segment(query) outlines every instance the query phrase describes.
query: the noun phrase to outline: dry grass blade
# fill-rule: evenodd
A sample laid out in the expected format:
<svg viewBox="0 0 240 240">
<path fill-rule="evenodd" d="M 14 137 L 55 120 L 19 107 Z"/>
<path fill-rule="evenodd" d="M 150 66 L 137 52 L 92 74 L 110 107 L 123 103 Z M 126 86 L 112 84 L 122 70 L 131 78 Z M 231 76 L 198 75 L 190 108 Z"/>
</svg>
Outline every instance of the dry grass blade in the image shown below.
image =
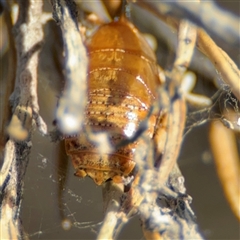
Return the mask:
<svg viewBox="0 0 240 240">
<path fill-rule="evenodd" d="M 162 158 L 160 167 L 159 169 L 160 179 L 165 182 L 167 179 L 169 175 L 177 160 L 179 153 L 182 141 L 182 138 L 185 124 L 186 112 L 186 104 L 184 100 L 177 99 L 171 106 L 170 109 L 170 115 L 168 121 L 168 126 L 170 131 L 168 133 L 167 138 L 167 142 L 165 146 L 165 153 Z"/>
<path fill-rule="evenodd" d="M 237 66 L 236 65 L 227 54 L 227 53 L 223 51 L 220 47 L 218 47 L 215 43 L 205 31 L 200 29 L 199 31 L 198 29 L 198 46 L 199 48 L 204 54 L 208 56 L 211 61 L 214 65 L 218 72 L 219 77 L 228 84 L 230 85 L 231 89 L 234 94 L 238 99 L 240 102 L 240 72 Z"/>
<path fill-rule="evenodd" d="M 53 8 L 53 16 L 56 21 L 61 27 L 64 44 L 65 64 L 65 72 L 66 84 L 65 89 L 62 96 L 59 101 L 59 105 L 56 112 L 56 117 L 59 128 L 64 134 L 69 134 L 78 133 L 81 128 L 84 114 L 83 113 L 86 104 L 87 94 L 86 96 L 87 88 L 87 55 L 85 47 L 83 43 L 81 35 L 78 28 L 76 6 L 74 2 L 70 0 L 66 1 L 57 1 L 53 0 L 51 1 Z"/>
<path fill-rule="evenodd" d="M 231 129 L 227 129 L 220 121 L 216 121 L 211 123 L 210 134 L 210 140 L 211 146 L 213 153 L 217 171 L 219 177 L 225 193 L 226 197 L 235 216 L 240 220 L 240 189 L 239 185 L 240 181 L 239 174 L 240 172 L 239 159 L 236 141 L 234 133 Z M 221 139 L 221 141 L 218 140 Z"/>
</svg>

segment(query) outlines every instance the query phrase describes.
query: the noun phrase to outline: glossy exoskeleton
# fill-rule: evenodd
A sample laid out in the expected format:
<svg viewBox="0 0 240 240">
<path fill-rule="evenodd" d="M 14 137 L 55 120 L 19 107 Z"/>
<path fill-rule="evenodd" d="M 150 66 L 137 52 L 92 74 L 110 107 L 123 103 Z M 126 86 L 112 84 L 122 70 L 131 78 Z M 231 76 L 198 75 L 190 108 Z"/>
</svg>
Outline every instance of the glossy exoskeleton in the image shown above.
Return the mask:
<svg viewBox="0 0 240 240">
<path fill-rule="evenodd" d="M 88 82 L 88 101 L 85 112 L 85 125 L 90 126 L 93 131 L 98 132 L 104 131 L 108 133 L 110 143 L 114 146 L 123 140 L 133 136 L 138 128 L 140 123 L 145 119 L 153 102 L 156 98 L 156 89 L 160 85 L 159 70 L 154 52 L 133 24 L 128 21 L 125 17 L 121 17 L 120 19 L 101 26 L 95 33 L 86 43 L 89 59 Z M 121 181 L 122 177 L 126 177 L 131 173 L 135 166 L 134 157 L 134 153 L 137 146 L 142 143 L 138 140 L 123 147 L 118 148 L 113 152 L 105 152 L 100 154 L 97 147 L 84 136 L 80 135 L 77 137 L 69 137 L 65 139 L 66 152 L 71 158 L 76 171 L 75 175 L 81 177 L 90 176 L 99 186 L 108 179 L 112 179 L 117 182 Z M 151 138 L 158 138 L 158 124 L 161 113 L 150 115 L 147 134 Z"/>
</svg>

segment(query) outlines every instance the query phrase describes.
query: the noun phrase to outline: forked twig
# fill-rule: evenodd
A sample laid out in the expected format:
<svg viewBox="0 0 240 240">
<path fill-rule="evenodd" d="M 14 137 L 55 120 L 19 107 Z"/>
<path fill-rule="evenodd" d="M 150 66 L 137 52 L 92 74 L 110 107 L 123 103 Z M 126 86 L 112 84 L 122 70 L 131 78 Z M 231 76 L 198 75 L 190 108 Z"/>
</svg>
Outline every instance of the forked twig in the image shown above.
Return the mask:
<svg viewBox="0 0 240 240">
<path fill-rule="evenodd" d="M 239 97 L 240 92 L 239 79 L 240 79 L 239 70 L 235 63 L 231 59 L 226 52 L 225 52 L 220 48 L 216 45 L 209 35 L 202 29 L 198 29 L 198 34 L 197 45 L 198 49 L 208 56 L 211 61 L 216 68 L 219 76 L 223 81 L 230 85 L 231 88 L 236 97 L 240 100 L 240 95 Z M 178 28 L 179 24 L 176 19 L 176 15 L 172 14 L 172 16 L 168 15 L 169 16 L 165 15 L 164 6 L 165 2 L 160 2 L 138 1 L 137 3 L 150 11 L 163 21 L 172 27 L 176 29 Z M 233 41 L 237 43 L 239 42 L 239 34 L 238 29 L 239 23 L 239 19 L 235 17 L 231 14 L 228 18 L 235 23 L 230 26 L 227 24 L 226 29 L 232 28 L 231 27 L 236 26 L 230 31 L 234 32 L 234 36 L 235 36 Z M 220 30 L 217 36 L 221 39 L 223 38 L 225 26 L 222 20 L 220 25 L 218 22 L 219 30 Z M 199 15 L 199 14 L 188 17 L 188 19 L 193 22 Z M 217 19 L 219 16 L 214 13 L 219 13 L 221 12 L 213 10 L 214 14 L 214 18 Z M 210 21 L 209 25 L 213 30 L 216 25 L 212 26 Z M 199 10 L 195 3 L 195 8 Z M 202 1 L 199 5 L 203 5 Z M 186 9 L 188 4 L 185 4 Z M 182 4 L 179 1 L 178 4 Z M 170 3 L 166 3 L 167 5 Z M 222 14 L 220 17 L 222 18 Z"/>
</svg>

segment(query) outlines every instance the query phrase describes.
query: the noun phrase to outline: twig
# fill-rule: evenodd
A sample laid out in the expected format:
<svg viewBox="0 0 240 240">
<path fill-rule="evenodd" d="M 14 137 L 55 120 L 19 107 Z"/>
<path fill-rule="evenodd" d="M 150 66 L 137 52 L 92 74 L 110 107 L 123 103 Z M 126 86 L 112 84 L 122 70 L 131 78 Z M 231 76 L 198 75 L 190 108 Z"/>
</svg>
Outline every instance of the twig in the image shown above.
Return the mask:
<svg viewBox="0 0 240 240">
<path fill-rule="evenodd" d="M 173 189 L 174 192 L 184 194 L 186 193 L 186 189 L 184 185 L 184 181 L 185 181 L 179 168 L 177 164 L 176 163 L 169 175 L 169 178 L 167 184 L 169 187 L 169 188 Z"/>
<path fill-rule="evenodd" d="M 142 222 L 142 226 L 145 237 L 149 240 L 154 239 L 203 239 L 199 233 L 197 227 L 196 223 L 194 221 L 194 215 L 189 205 L 190 198 L 187 196 L 174 199 L 168 199 L 163 197 L 159 198 L 159 204 L 152 202 L 147 202 L 143 203 L 140 207 L 140 214 Z"/>
<path fill-rule="evenodd" d="M 238 67 L 236 65 L 224 51 L 217 46 L 207 33 L 205 33 L 203 29 L 198 29 L 198 34 L 197 45 L 198 49 L 208 56 L 211 61 L 218 71 L 218 74 L 222 80 L 229 84 L 233 92 L 240 101 L 240 93 L 239 80 L 240 76 Z M 166 23 L 176 29 L 178 28 L 179 24 L 175 17 L 165 15 L 165 10 L 163 11 L 162 9 L 165 2 L 157 3 L 158 2 L 139 1 L 138 4 L 144 7 L 153 13 L 159 18 Z M 238 24 L 239 20 L 237 17 L 237 23 L 234 24 L 238 27 L 234 30 L 238 36 L 235 41 L 238 43 L 239 41 Z M 222 28 L 218 36 L 221 40 L 224 34 L 224 30 Z M 224 16 L 220 15 L 214 15 L 214 18 L 219 19 L 222 19 Z M 213 30 L 216 26 L 209 25 Z M 188 19 L 192 22 L 192 17 Z M 222 20 L 217 23 L 218 26 L 221 21 L 222 24 Z M 165 3 L 170 5 L 172 3 Z M 204 4 L 202 1 L 200 5 Z M 196 18 L 199 14 L 197 12 Z M 221 25 L 220 28 L 221 29 Z"/>
<path fill-rule="evenodd" d="M 98 234 L 97 239 L 101 240 L 102 239 L 114 239 L 115 231 L 115 230 L 119 223 L 120 217 L 119 219 L 120 214 L 119 213 L 121 206 L 121 198 L 123 194 L 123 185 L 121 184 L 117 184 L 111 181 L 112 182 L 106 182 L 103 187 L 103 197 L 105 206 L 104 207 L 105 213 L 105 217 L 102 225 Z"/>
<path fill-rule="evenodd" d="M 38 113 L 39 109 L 37 101 L 37 77 L 38 55 L 40 49 L 43 36 L 42 27 L 40 20 L 42 12 L 42 1 L 29 0 L 29 1 L 19 1 L 19 15 L 18 20 L 14 28 L 14 34 L 17 53 L 17 69 L 14 92 L 11 97 L 11 101 L 14 112 L 10 123 L 8 127 L 8 132 L 10 136 L 10 140 L 6 143 L 4 151 L 3 164 L 0 175 L 1 179 L 0 206 L 0 213 L 1 239 L 27 239 L 27 236 L 23 232 L 19 215 L 23 192 L 23 178 L 28 162 L 31 145 L 31 134 L 33 118 L 37 124 L 40 131 L 45 134 L 47 130 L 45 124 Z"/>
<path fill-rule="evenodd" d="M 178 37 L 178 45 L 176 57 L 173 67 L 172 71 L 169 73 L 170 83 L 167 87 L 166 91 L 169 93 L 171 100 L 167 102 L 166 106 L 164 106 L 166 111 L 169 115 L 167 125 L 166 127 L 168 130 L 166 138 L 166 144 L 164 148 L 164 153 L 162 157 L 160 166 L 159 171 L 161 181 L 165 182 L 173 168 L 176 163 L 180 150 L 186 118 L 186 105 L 183 93 L 180 92 L 180 87 L 183 76 L 192 58 L 194 50 L 196 39 L 196 28 L 190 23 L 184 20 L 180 24 L 179 28 Z M 161 93 L 158 95 L 160 96 L 159 103 L 160 104 L 164 101 L 162 98 L 163 94 Z"/>
<path fill-rule="evenodd" d="M 182 223 L 182 232 L 184 232 L 184 236 L 201 238 L 196 229 L 196 224 L 192 223 L 187 214 L 182 213 L 184 216 L 181 224 L 176 223 L 170 216 L 163 216 L 160 208 L 156 205 L 156 201 L 158 194 L 164 194 L 167 196 L 173 196 L 176 200 L 178 195 L 167 188 L 164 185 L 173 169 L 179 154 L 185 122 L 186 110 L 186 106 L 183 95 L 178 90 L 184 73 L 186 70 L 190 62 L 192 57 L 196 39 L 196 29 L 187 22 L 183 21 L 180 26 L 179 33 L 179 43 L 176 60 L 172 71 L 169 73 L 170 83 L 165 89 L 170 95 L 170 101 L 165 95 L 163 89 L 160 89 L 158 109 L 162 109 L 169 114 L 167 118 L 165 118 L 166 124 L 160 128 L 167 128 L 166 143 L 160 164 L 155 171 L 151 160 L 154 159 L 153 148 L 152 144 L 146 140 L 145 142 L 148 150 L 143 147 L 136 149 L 135 158 L 138 169 L 139 182 L 136 177 L 131 187 L 132 191 L 127 195 L 131 198 L 130 203 L 126 202 L 122 205 L 127 218 L 129 217 L 134 208 L 137 208 L 143 223 L 143 231 L 146 237 L 149 239 L 153 238 L 162 239 L 162 233 L 164 233 L 164 237 L 179 238 L 178 229 Z M 185 188 L 179 184 L 179 191 L 185 192 Z M 187 201 L 186 202 L 187 207 L 190 212 L 192 212 Z M 142 157 L 146 155 L 142 153 L 147 153 L 146 160 Z M 172 178 L 177 175 L 172 174 Z M 171 230 L 167 227 L 171 225 Z M 142 139 L 145 139 L 143 133 Z M 143 162 L 143 158 L 146 161 L 146 163 Z M 191 230 L 193 225 L 194 231 Z"/>
<path fill-rule="evenodd" d="M 184 178 L 176 165 L 175 165 L 170 174 L 169 180 L 167 182 L 167 187 L 161 184 L 161 179 L 157 171 L 149 170 L 142 173 L 138 187 L 141 194 L 145 196 L 139 207 L 139 212 L 143 225 L 144 234 L 150 239 L 154 236 L 160 239 L 202 239 L 198 231 L 195 221 L 195 216 L 189 204 L 192 198 L 185 194 Z"/>
<path fill-rule="evenodd" d="M 23 193 L 23 181 L 22 181 L 28 162 L 31 145 L 31 143 L 27 142 L 24 144 L 18 144 L 11 140 L 8 140 L 5 147 L 4 159 L 4 164 L 7 164 L 6 169 L 4 166 L 1 170 L 0 176 L 1 180 L 0 197 L 0 228 L 1 226 L 0 237 L 2 239 L 28 239 L 27 235 L 23 232 L 21 221 L 19 216 Z M 9 172 L 2 172 L 7 171 Z"/>
<path fill-rule="evenodd" d="M 67 134 L 74 134 L 78 133 L 81 129 L 84 118 L 84 111 L 86 103 L 87 95 L 87 53 L 84 45 L 78 28 L 76 7 L 74 1 L 70 0 L 65 1 L 50 0 L 53 7 L 53 16 L 56 21 L 61 27 L 64 44 L 65 56 L 65 70 L 66 86 L 62 96 L 59 101 L 59 105 L 56 112 L 56 117 L 58 126 L 62 133 Z"/>
<path fill-rule="evenodd" d="M 43 120 L 39 114 L 39 110 L 37 94 L 37 68 L 39 51 L 41 47 L 43 38 L 43 34 L 41 20 L 42 6 L 41 2 L 30 1 L 26 3 L 20 2 L 19 7 L 20 14 L 13 31 L 16 43 L 18 64 L 15 83 L 15 88 L 10 100 L 14 109 L 14 113 L 8 128 L 8 132 L 11 137 L 17 140 L 23 141 L 27 138 L 32 126 L 31 121 L 32 117 L 34 119 L 38 127 L 39 131 L 43 134 L 47 134 L 47 127 Z M 29 5 L 33 6 L 29 12 L 26 12 Z"/>
<path fill-rule="evenodd" d="M 180 78 L 180 81 L 184 73 L 187 69 L 188 68 L 193 55 L 196 41 L 197 34 L 196 27 L 189 22 L 190 21 L 182 20 L 180 23 L 178 31 L 178 45 L 176 53 L 176 59 L 173 65 L 173 71 L 174 71 L 178 72 L 173 76 L 172 74 L 171 77 L 175 80 L 177 79 L 175 78 Z"/>
<path fill-rule="evenodd" d="M 171 197 L 177 198 L 177 194 L 173 192 L 169 189 L 163 186 L 166 181 L 176 162 L 181 144 L 183 131 L 185 123 L 186 109 L 185 103 L 180 93 L 179 95 L 176 87 L 179 86 L 181 79 L 192 57 L 196 36 L 196 31 L 189 23 L 183 22 L 180 29 L 179 38 L 180 38 L 179 51 L 173 71 L 169 74 L 173 81 L 173 84 L 169 84 L 173 99 L 171 103 L 166 95 L 161 92 L 162 99 L 159 99 L 160 104 L 156 104 L 158 111 L 163 108 L 165 110 L 170 114 L 167 120 L 167 126 L 168 130 L 167 139 L 167 143 L 164 150 L 164 153 L 159 170 L 154 169 L 154 162 L 153 143 L 146 134 L 145 132 L 149 116 L 146 119 L 140 126 L 136 135 L 128 141 L 134 141 L 137 136 L 141 143 L 135 152 L 135 160 L 137 167 L 137 173 L 129 191 L 126 195 L 126 200 L 122 203 L 121 209 L 119 212 L 119 204 L 114 212 L 110 204 L 111 214 L 108 214 L 108 219 L 112 219 L 113 223 L 111 231 L 106 227 L 102 229 L 109 233 L 108 238 L 116 238 L 123 225 L 133 213 L 139 210 L 140 215 L 144 225 L 143 231 L 147 237 L 157 237 L 161 240 L 161 236 L 158 231 L 162 224 L 162 217 L 155 210 L 160 208 L 156 205 L 153 210 L 151 207 L 156 201 L 158 195 L 163 193 Z M 150 221 L 154 221 L 155 230 L 145 224 Z M 154 213 L 158 215 L 156 222 L 152 216 Z M 190 50 L 185 47 L 191 43 Z M 115 229 L 115 235 L 114 232 L 113 226 Z M 115 214 L 117 210 L 118 215 Z M 153 109 L 149 112 L 152 113 Z"/>
<path fill-rule="evenodd" d="M 6 142 L 6 126 L 11 116 L 11 108 L 8 103 L 9 103 L 9 99 L 10 95 L 13 91 L 14 87 L 14 80 L 16 73 L 16 51 L 14 41 L 12 37 L 12 31 L 13 25 L 11 20 L 10 9 L 9 5 L 7 1 L 5 3 L 5 0 L 2 4 L 4 5 L 4 13 L 3 13 L 5 21 L 7 28 L 9 45 L 8 58 L 8 64 L 9 68 L 6 83 L 7 81 L 5 92 L 4 90 L 4 95 L 5 97 L 3 103 L 4 101 L 4 109 L 2 117 L 2 123 L 0 135 L 0 151 L 1 153 L 3 149 Z"/>
<path fill-rule="evenodd" d="M 198 1 L 192 2 L 191 3 L 182 1 L 162 1 L 160 2 L 156 1 L 138 0 L 137 3 L 148 9 L 158 15 L 180 19 L 188 19 L 193 23 L 204 29 L 211 34 L 223 40 L 226 44 L 230 44 L 234 46 L 238 46 L 240 40 L 239 33 L 239 17 L 235 16 L 229 12 L 221 9 L 212 1 L 204 1 L 199 4 Z M 218 19 L 222 19 L 219 23 Z M 213 14 L 209 14 L 210 11 Z"/>
<path fill-rule="evenodd" d="M 159 169 L 159 173 L 162 181 L 166 181 L 171 171 L 177 160 L 177 158 L 179 154 L 182 141 L 182 138 L 185 125 L 186 111 L 186 104 L 184 100 L 180 99 L 172 103 L 169 113 L 170 114 L 168 122 L 168 128 L 169 130 L 167 136 L 167 142 L 164 149 L 164 153 Z"/>
<path fill-rule="evenodd" d="M 157 171 L 151 170 L 141 172 L 137 181 L 134 181 L 131 191 L 127 194 L 128 198 L 123 203 L 122 209 L 128 219 L 131 216 L 134 210 L 138 210 L 139 216 L 142 222 L 142 226 L 144 234 L 147 239 L 196 239 L 203 239 L 199 233 L 195 221 L 195 216 L 189 204 L 191 202 L 191 198 L 187 195 L 179 193 L 185 188 L 183 181 L 179 182 L 179 178 L 183 179 L 181 173 L 174 168 L 173 172 L 171 174 L 171 184 L 169 181 L 168 185 L 172 187 L 172 183 L 178 183 L 175 187 L 174 192 L 162 185 Z"/>
</svg>

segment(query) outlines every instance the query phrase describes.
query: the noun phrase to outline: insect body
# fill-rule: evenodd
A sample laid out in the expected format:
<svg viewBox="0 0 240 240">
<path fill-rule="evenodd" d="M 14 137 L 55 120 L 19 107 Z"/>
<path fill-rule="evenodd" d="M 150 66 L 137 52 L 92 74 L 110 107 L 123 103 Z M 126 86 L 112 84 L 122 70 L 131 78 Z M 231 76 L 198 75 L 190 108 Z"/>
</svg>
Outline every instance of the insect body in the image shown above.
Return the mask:
<svg viewBox="0 0 240 240">
<path fill-rule="evenodd" d="M 88 84 L 88 102 L 85 112 L 85 125 L 90 126 L 92 130 L 97 132 L 106 131 L 108 134 L 110 143 L 114 146 L 123 140 L 132 136 L 136 131 L 141 121 L 145 119 L 149 111 L 151 105 L 156 96 L 156 89 L 160 83 L 155 54 L 135 27 L 124 18 L 120 18 L 120 20 L 101 26 L 87 43 L 89 59 Z M 128 176 L 132 171 L 135 165 L 133 158 L 136 147 L 140 142 L 136 141 L 126 146 L 117 149 L 113 152 L 107 152 L 100 154 L 96 146 L 84 137 L 80 135 L 79 137 L 66 138 L 65 143 L 67 154 L 70 155 L 76 172 L 75 174 L 80 177 L 89 176 L 99 185 L 109 179 L 119 182 L 119 178 Z M 158 116 L 152 115 L 149 120 L 149 129 L 146 131 L 150 138 L 154 136 L 156 122 L 158 121 Z"/>
</svg>

